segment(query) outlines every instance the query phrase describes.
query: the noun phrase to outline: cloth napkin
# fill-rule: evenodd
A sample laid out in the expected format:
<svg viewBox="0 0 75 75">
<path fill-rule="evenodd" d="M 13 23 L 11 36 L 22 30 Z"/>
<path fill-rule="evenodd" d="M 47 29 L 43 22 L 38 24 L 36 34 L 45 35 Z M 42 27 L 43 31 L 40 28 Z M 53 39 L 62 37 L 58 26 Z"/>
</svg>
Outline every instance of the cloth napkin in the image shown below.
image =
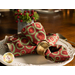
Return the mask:
<svg viewBox="0 0 75 75">
<path fill-rule="evenodd" d="M 10 35 L 7 41 L 7 46 L 8 44 L 9 50 L 15 55 L 13 56 L 18 56 L 28 54 L 32 54 L 36 53 L 34 54 L 38 53 L 36 51 L 37 45 L 31 42 L 27 37 L 22 34 L 16 34 L 11 37 Z M 55 36 L 57 35 L 55 34 L 51 35 L 47 35 L 48 37 L 47 37 L 49 41 L 49 36 L 51 38 L 57 37 L 56 38 L 54 39 L 56 39 L 54 43 L 53 41 L 54 45 L 57 41 L 59 39 L 57 38 L 59 36 Z M 53 40 L 51 39 L 50 39 L 51 42 Z"/>
<path fill-rule="evenodd" d="M 68 60 L 70 57 L 67 52 L 66 48 L 65 48 L 61 45 L 56 45 L 57 40 L 58 42 L 59 36 L 55 34 L 49 35 L 51 34 L 46 34 L 45 30 L 41 23 L 37 22 L 36 22 L 32 24 L 27 26 L 22 29 L 21 34 L 16 34 L 11 37 L 9 36 L 7 43 L 9 49 L 14 55 L 15 56 L 19 56 L 27 54 L 39 54 L 43 55 L 46 59 L 53 60 L 51 61 L 58 62 Z"/>
</svg>

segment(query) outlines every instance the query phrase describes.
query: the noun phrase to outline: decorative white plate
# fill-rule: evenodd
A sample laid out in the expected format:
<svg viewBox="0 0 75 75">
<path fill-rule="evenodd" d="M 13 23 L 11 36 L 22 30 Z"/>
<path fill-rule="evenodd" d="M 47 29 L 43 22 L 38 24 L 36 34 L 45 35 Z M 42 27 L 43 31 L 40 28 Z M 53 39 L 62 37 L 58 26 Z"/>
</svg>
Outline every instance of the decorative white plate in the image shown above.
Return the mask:
<svg viewBox="0 0 75 75">
<path fill-rule="evenodd" d="M 70 62 L 71 62 L 74 57 L 75 52 L 75 48 L 72 47 L 71 44 L 61 39 L 58 40 L 57 44 L 62 45 L 67 48 L 68 52 L 70 56 L 70 59 L 67 61 L 63 62 L 55 63 L 52 61 L 45 59 L 45 57 L 40 55 L 26 55 L 14 58 L 14 61 L 11 63 L 7 63 L 3 61 L 3 54 L 7 52 L 5 47 L 3 47 L 2 43 L 6 41 L 5 40 L 4 38 L 1 42 L 0 40 L 0 62 L 4 64 L 4 65 L 11 66 L 61 66 L 65 65 Z M 2 49 L 1 50 L 1 48 L 2 48 Z"/>
</svg>

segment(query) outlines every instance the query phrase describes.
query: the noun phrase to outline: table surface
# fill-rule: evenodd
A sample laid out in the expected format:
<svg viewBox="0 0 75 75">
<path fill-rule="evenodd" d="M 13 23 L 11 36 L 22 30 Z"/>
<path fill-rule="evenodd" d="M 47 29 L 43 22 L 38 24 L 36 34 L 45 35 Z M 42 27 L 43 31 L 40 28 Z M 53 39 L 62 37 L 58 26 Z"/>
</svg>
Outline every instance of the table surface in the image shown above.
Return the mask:
<svg viewBox="0 0 75 75">
<path fill-rule="evenodd" d="M 60 12 L 47 14 L 48 13 L 39 13 L 40 18 L 39 19 L 38 21 L 41 22 L 45 29 L 47 33 L 59 33 L 66 37 L 68 40 L 75 42 L 75 19 L 74 10 L 64 10 Z M 13 13 L 14 12 L 1 12 L 2 15 L 0 17 L 0 40 L 4 39 L 5 35 L 8 35 L 9 36 L 17 33 L 17 22 L 16 24 L 15 19 Z M 64 66 L 75 66 L 75 55 L 74 58 L 71 62 Z M 0 66 L 6 66 L 4 65 L 1 63 L 0 62 Z M 73 44 L 72 45 L 74 48 L 75 46 L 74 44 Z"/>
</svg>

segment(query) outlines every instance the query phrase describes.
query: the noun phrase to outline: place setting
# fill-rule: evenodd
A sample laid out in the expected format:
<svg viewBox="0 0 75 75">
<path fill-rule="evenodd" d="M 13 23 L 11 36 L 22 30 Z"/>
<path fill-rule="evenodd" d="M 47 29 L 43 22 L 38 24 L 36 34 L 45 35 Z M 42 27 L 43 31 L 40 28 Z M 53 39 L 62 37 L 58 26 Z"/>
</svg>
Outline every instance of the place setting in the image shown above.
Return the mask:
<svg viewBox="0 0 75 75">
<path fill-rule="evenodd" d="M 69 43 L 71 43 L 75 44 L 74 42 L 70 41 L 61 34 L 57 33 L 46 33 L 44 26 L 43 27 L 42 23 L 36 21 L 39 19 L 39 16 L 37 12 L 33 10 L 21 10 L 17 9 L 19 10 L 14 11 L 15 18 L 17 23 L 18 23 L 18 26 L 17 33 L 11 36 L 6 35 L 4 39 L 2 40 L 0 40 L 0 62 L 5 65 L 10 66 L 63 66 L 67 64 L 73 60 L 75 53 L 75 48 Z"/>
</svg>

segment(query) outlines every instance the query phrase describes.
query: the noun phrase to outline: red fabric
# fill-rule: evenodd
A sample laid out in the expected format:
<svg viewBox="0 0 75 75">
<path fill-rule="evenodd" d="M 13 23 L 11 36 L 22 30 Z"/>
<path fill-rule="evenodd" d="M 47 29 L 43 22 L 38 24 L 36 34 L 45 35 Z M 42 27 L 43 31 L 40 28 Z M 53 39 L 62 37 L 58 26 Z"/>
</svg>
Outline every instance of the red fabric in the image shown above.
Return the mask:
<svg viewBox="0 0 75 75">
<path fill-rule="evenodd" d="M 36 55 L 35 47 L 36 49 L 36 45 L 31 42 L 27 37 L 21 34 L 17 34 L 12 37 L 9 37 L 7 44 L 7 45 L 11 47 L 10 51 L 15 55 L 13 56 L 18 56 L 28 54 L 34 54 L 35 53 Z M 51 35 L 52 36 L 48 35 L 48 39 L 50 37 L 54 38 L 55 36 L 55 34 Z M 54 40 L 54 45 L 57 41 L 57 38 L 55 42 Z M 51 39 L 50 38 L 50 40 L 51 40 Z"/>
<path fill-rule="evenodd" d="M 34 54 L 35 53 L 34 48 L 35 50 L 36 46 L 33 46 L 31 42 L 29 42 L 31 41 L 27 39 L 24 35 L 20 34 L 17 34 L 12 37 L 9 37 L 7 44 L 7 45 L 11 47 L 10 51 L 15 55 L 13 56 L 19 56 L 27 54 L 32 54 L 30 53 Z"/>
<path fill-rule="evenodd" d="M 55 34 L 51 35 L 50 34 L 46 34 L 46 33 L 42 25 L 40 24 L 42 23 L 36 22 L 32 24 L 27 26 L 22 29 L 22 33 L 20 34 L 16 34 L 12 36 L 14 37 L 9 37 L 8 40 L 7 44 L 10 49 L 10 50 L 14 55 L 15 56 L 19 56 L 27 54 L 34 54 L 35 53 L 36 55 L 36 50 L 35 50 L 37 46 L 37 44 L 43 40 L 47 40 L 49 42 L 50 46 L 51 46 L 53 47 L 49 47 L 51 48 L 47 50 L 45 54 L 45 56 L 47 59 L 55 61 L 55 62 L 68 60 L 70 57 L 67 52 L 67 51 L 63 46 L 59 45 L 55 45 L 59 38 L 59 36 Z"/>
<path fill-rule="evenodd" d="M 46 34 L 44 29 L 42 25 L 40 24 L 42 23 L 36 22 L 32 24 L 27 26 L 22 29 L 22 33 L 31 41 L 36 44 L 37 44 L 42 40 L 46 40 Z"/>
<path fill-rule="evenodd" d="M 70 57 L 67 52 L 66 48 L 65 48 L 61 45 L 54 45 L 56 46 L 52 46 L 52 48 L 48 49 L 45 54 L 45 58 L 51 60 L 55 62 L 60 62 L 68 60 Z M 54 50 L 56 52 L 51 52 L 51 50 Z M 57 50 L 58 48 L 58 52 Z"/>
</svg>

